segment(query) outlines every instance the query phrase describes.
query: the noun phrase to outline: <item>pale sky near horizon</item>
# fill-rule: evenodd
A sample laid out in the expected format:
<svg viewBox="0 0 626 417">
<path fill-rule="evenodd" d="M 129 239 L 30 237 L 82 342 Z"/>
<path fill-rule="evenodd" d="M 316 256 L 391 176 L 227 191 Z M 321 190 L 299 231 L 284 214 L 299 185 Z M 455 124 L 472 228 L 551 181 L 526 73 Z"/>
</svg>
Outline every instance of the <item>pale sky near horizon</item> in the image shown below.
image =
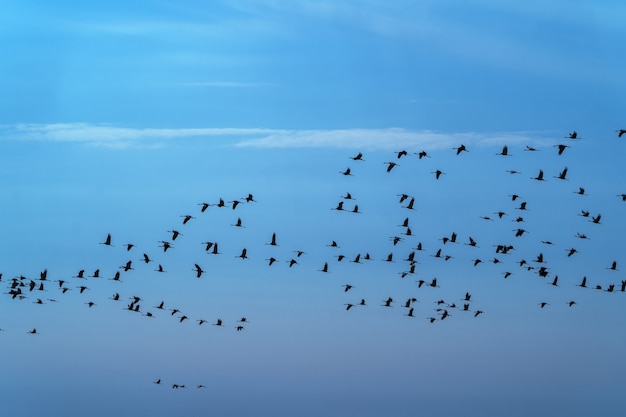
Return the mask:
<svg viewBox="0 0 626 417">
<path fill-rule="evenodd" d="M 0 4 L 0 183 L 3 206 L 0 245 L 0 366 L 0 399 L 10 416 L 170 416 L 329 415 L 618 416 L 626 382 L 622 322 L 626 309 L 624 239 L 625 147 L 625 80 L 623 76 L 626 7 L 619 2 L 383 1 L 244 0 L 235 2 L 113 1 L 101 4 L 78 2 L 5 1 Z M 206 241 L 219 243 L 219 255 L 206 252 Z M 514 246 L 506 253 L 496 252 L 497 245 Z M 110 232 L 112 246 L 101 244 Z M 13 278 L 25 285 L 12 289 Z M 163 240 L 174 246 L 164 253 Z"/>
</svg>

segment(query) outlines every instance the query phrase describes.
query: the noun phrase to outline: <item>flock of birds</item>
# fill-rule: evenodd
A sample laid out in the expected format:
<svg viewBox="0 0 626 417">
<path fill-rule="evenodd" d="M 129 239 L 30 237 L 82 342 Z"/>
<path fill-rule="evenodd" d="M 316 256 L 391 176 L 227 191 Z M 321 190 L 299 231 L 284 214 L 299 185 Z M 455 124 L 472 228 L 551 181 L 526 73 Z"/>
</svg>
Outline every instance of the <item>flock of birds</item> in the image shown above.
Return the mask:
<svg viewBox="0 0 626 417">
<path fill-rule="evenodd" d="M 432 308 L 417 306 L 425 298 L 421 292 L 425 289 L 435 290 L 445 284 L 436 276 L 418 278 L 419 264 L 426 259 L 447 262 L 457 257 L 451 247 L 484 248 L 494 246 L 492 250 L 483 249 L 482 256 L 471 255 L 466 261 L 466 267 L 477 268 L 488 263 L 502 267 L 498 274 L 506 280 L 520 270 L 547 279 L 548 284 L 557 287 L 562 285 L 557 271 L 553 269 L 542 249 L 512 262 L 507 259 L 516 251 L 517 240 L 526 239 L 530 229 L 524 216 L 533 203 L 516 194 L 506 195 L 515 215 L 506 209 L 480 216 L 481 221 L 497 222 L 511 215 L 513 225 L 507 242 L 480 242 L 469 233 L 462 235 L 461 231 L 448 233 L 440 237 L 435 245 L 431 242 L 423 243 L 415 230 L 413 213 L 417 212 L 418 196 L 405 192 L 398 194 L 397 204 L 407 213 L 397 220 L 398 232 L 389 237 L 391 252 L 383 255 L 364 252 L 347 254 L 339 243 L 341 239 L 329 240 L 326 245 L 334 254 L 334 259 L 329 259 L 314 268 L 321 273 L 330 273 L 335 263 L 361 264 L 377 260 L 389 264 L 402 279 L 412 278 L 411 293 L 399 300 L 387 294 L 373 300 L 362 295 L 353 296 L 358 285 L 354 282 L 346 282 L 338 286 L 347 298 L 342 307 L 348 314 L 367 306 L 388 308 L 400 306 L 403 316 L 413 319 L 419 317 L 432 324 L 442 322 L 458 315 L 465 315 L 477 319 L 485 313 L 484 307 L 476 306 L 474 296 L 469 288 L 458 289 L 458 298 L 446 300 L 435 295 Z M 0 274 L 0 282 L 7 282 L 6 297 L 15 302 L 25 301 L 40 305 L 59 302 L 70 290 L 84 297 L 85 308 L 94 308 L 99 305 L 89 297 L 95 282 L 105 280 L 123 283 L 132 270 L 148 268 L 158 275 L 167 272 L 166 264 L 155 259 L 176 251 L 176 246 L 198 218 L 215 209 L 229 210 L 239 216 L 229 227 L 246 228 L 246 223 L 240 212 L 242 206 L 258 203 L 252 193 L 244 197 L 227 201 L 220 197 L 215 203 L 201 202 L 195 214 L 182 214 L 177 227 L 166 231 L 168 237 L 161 240 L 149 251 L 143 252 L 106 273 L 102 272 L 108 265 L 89 271 L 81 269 L 71 276 L 61 274 L 57 277 L 49 277 L 48 269 L 43 269 L 37 278 L 20 275 L 7 279 Z M 238 332 L 245 330 L 250 322 L 244 314 L 225 322 L 220 316 L 210 319 L 188 316 L 182 307 L 171 306 L 164 300 L 145 301 L 140 295 L 133 294 L 121 295 L 118 290 L 106 298 L 111 302 L 120 303 L 123 310 L 152 319 L 162 315 L 181 324 L 194 321 L 197 326 L 230 327 Z M 262 243 L 268 247 L 271 255 L 263 259 L 266 266 L 274 269 L 280 261 L 294 269 L 302 265 L 310 249 L 290 248 L 291 255 L 284 258 L 285 252 L 271 252 L 280 245 L 280 237 L 275 231 Z M 583 289 L 591 289 L 608 293 L 626 292 L 626 280 L 607 283 L 591 283 L 586 276 L 581 276 L 576 285 Z M 329 205 L 331 211 L 358 215 L 363 214 L 352 192 L 346 192 L 338 201 Z M 401 150 L 394 153 L 395 160 L 384 162 L 386 174 L 393 175 L 405 160 L 415 155 L 418 160 L 432 157 L 426 151 L 412 152 Z M 135 243 L 117 244 L 113 235 L 109 234 L 99 242 L 104 251 L 116 249 L 132 255 L 139 250 Z M 195 242 L 203 248 L 204 254 L 212 256 L 223 255 L 223 246 L 214 239 Z M 560 157 L 580 139 L 576 131 L 565 136 L 567 142 L 555 145 L 555 156 Z M 603 225 L 602 213 L 581 208 L 578 215 L 593 225 Z M 203 279 L 208 268 L 205 261 L 198 261 L 190 265 L 187 276 Z M 231 252 L 229 256 L 245 261 L 249 260 L 248 246 Z M 559 181 L 568 181 L 569 170 L 565 166 L 553 178 Z M 576 256 L 580 251 L 575 246 L 562 248 L 567 259 Z M 349 157 L 354 165 L 367 163 L 363 152 Z M 550 180 L 541 169 L 528 180 L 543 182 Z M 452 149 L 457 158 L 472 150 L 462 144 Z M 442 181 L 447 172 L 437 169 L 430 173 L 435 181 Z M 508 158 L 512 157 L 508 146 L 503 146 L 497 157 Z M 350 177 L 357 175 L 350 166 L 338 172 L 343 176 Z M 575 232 L 574 238 L 584 241 L 591 239 L 586 234 Z M 605 269 L 618 271 L 618 260 L 613 260 Z M 585 188 L 579 187 L 570 192 L 583 196 L 587 195 Z M 551 305 L 545 300 L 536 300 L 540 309 Z M 537 243 L 546 247 L 555 246 L 553 242 L 546 240 Z M 540 150 L 527 145 L 522 151 L 532 153 Z M 172 389 L 186 388 L 186 384 L 172 383 Z M 40 333 L 36 326 L 25 332 L 35 335 Z M 626 202 L 626 194 L 617 193 L 618 200 Z M 570 308 L 578 303 L 572 299 L 564 303 Z M 626 130 L 617 130 L 618 138 L 626 134 Z M 46 293 L 56 292 L 59 296 L 45 297 Z M 508 170 L 508 174 L 519 175 L 520 171 Z M 166 385 L 160 378 L 153 384 Z M 398 250 L 404 250 L 406 254 L 398 255 Z M 205 388 L 202 383 L 195 388 Z"/>
</svg>

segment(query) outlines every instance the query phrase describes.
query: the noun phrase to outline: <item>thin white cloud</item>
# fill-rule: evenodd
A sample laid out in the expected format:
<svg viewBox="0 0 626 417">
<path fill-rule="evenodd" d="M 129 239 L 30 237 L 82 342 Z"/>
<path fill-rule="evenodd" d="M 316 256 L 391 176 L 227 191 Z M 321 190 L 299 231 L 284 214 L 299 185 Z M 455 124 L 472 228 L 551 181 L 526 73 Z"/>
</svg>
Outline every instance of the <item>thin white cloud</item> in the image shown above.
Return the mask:
<svg viewBox="0 0 626 417">
<path fill-rule="evenodd" d="M 265 147 L 269 148 L 310 147 L 345 148 L 375 150 L 395 150 L 403 148 L 432 150 L 452 147 L 462 144 L 478 146 L 499 146 L 506 144 L 523 143 L 527 144 L 542 142 L 541 135 L 522 132 L 482 133 L 471 132 L 459 133 L 448 133 L 423 130 L 419 131 L 396 128 L 388 129 L 358 129 L 322 130 L 277 131 L 260 138 L 249 139 L 238 142 L 236 146 L 245 147 Z"/>
<path fill-rule="evenodd" d="M 83 142 L 90 145 L 120 149 L 139 146 L 144 147 L 165 146 L 168 141 L 193 138 L 200 139 L 223 139 L 223 144 L 239 147 L 274 148 L 332 148 L 374 150 L 394 150 L 404 148 L 418 150 L 430 150 L 446 148 L 462 144 L 476 146 L 500 146 L 504 144 L 523 144 L 539 146 L 551 143 L 548 135 L 537 132 L 496 132 L 492 133 L 462 132 L 450 133 L 398 128 L 376 129 L 294 130 L 258 128 L 132 128 L 109 125 L 96 125 L 84 123 L 62 123 L 58 124 L 23 124 L 0 127 L 0 139 L 7 140 L 52 141 L 65 142 Z"/>
<path fill-rule="evenodd" d="M 57 124 L 20 124 L 12 126 L 4 126 L 0 128 L 0 137 L 4 139 L 70 142 L 83 142 L 95 145 L 116 148 L 120 148 L 139 145 L 144 146 L 162 143 L 168 140 L 182 138 L 193 138 L 245 137 L 253 135 L 262 135 L 277 131 L 270 129 L 213 128 L 181 128 L 177 129 L 159 128 L 131 128 L 112 125 L 97 125 L 85 123 L 59 123 Z"/>
<path fill-rule="evenodd" d="M 270 83 L 254 82 L 245 82 L 223 81 L 209 81 L 207 82 L 187 82 L 177 83 L 178 86 L 189 87 L 206 87 L 229 88 L 242 88 L 259 87 L 274 86 Z"/>
</svg>

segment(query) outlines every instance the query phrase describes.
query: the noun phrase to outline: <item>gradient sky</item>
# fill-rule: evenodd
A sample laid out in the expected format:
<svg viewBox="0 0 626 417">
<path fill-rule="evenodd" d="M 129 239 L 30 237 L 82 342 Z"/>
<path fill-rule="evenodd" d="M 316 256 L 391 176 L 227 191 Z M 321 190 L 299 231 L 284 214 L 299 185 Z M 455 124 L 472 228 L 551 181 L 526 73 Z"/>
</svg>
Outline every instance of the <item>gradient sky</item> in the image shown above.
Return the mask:
<svg viewBox="0 0 626 417">
<path fill-rule="evenodd" d="M 620 291 L 626 267 L 624 248 L 625 139 L 615 132 L 625 128 L 625 5 L 614 1 L 353 1 L 343 0 L 148 1 L 95 3 L 10 1 L 0 3 L 0 193 L 2 197 L 0 281 L 0 399 L 8 416 L 225 416 L 476 415 L 484 416 L 621 415 L 621 395 L 626 387 L 623 324 L 626 294 Z M 13 277 L 37 283 L 42 270 L 49 271 L 44 292 L 25 288 L 23 300 L 8 295 Z M 213 204 L 243 199 L 251 193 L 255 201 L 221 209 Z M 126 310 L 132 296 L 141 297 L 140 314 Z M 204 241 L 219 242 L 219 255 L 205 253 Z M 82 268 L 88 276 L 99 268 L 102 278 L 74 278 Z M 494 245 L 514 245 L 509 254 L 496 254 Z M 344 211 L 333 210 L 348 191 L 356 200 L 344 200 Z M 470 311 L 461 311 L 466 292 L 471 293 Z M 403 303 L 415 297 L 413 318 Z M 415 250 L 415 273 L 405 259 Z M 164 253 L 159 241 L 170 241 L 175 247 Z M 417 284 L 438 278 L 438 288 Z M 369 252 L 371 261 L 348 262 Z M 199 280 L 194 273 L 196 262 L 205 272 Z M 399 225 L 408 217 L 412 235 Z M 536 273 L 541 265 L 549 269 L 544 279 Z M 394 300 L 391 309 L 381 306 L 389 296 Z M 533 180 L 541 168 L 547 181 Z M 100 244 L 111 233 L 113 247 Z M 459 242 L 443 244 L 455 232 Z M 131 259 L 133 271 L 119 269 Z M 183 234 L 173 242 L 170 229 Z M 267 245 L 275 232 L 278 246 Z M 433 256 L 439 248 L 448 261 Z M 586 275 L 588 289 L 577 286 Z M 110 280 L 119 270 L 122 283 Z M 555 178 L 567 167 L 566 180 Z M 462 143 L 470 152 L 455 153 Z M 498 155 L 506 145 L 511 156 Z M 140 262 L 144 252 L 154 261 Z M 432 171 L 446 172 L 437 181 Z M 412 196 L 415 210 L 405 208 Z M 364 161 L 349 159 L 362 152 Z M 248 259 L 237 258 L 246 247 Z M 546 263 L 534 262 L 541 252 Z M 154 272 L 158 263 L 168 272 Z M 528 232 L 515 238 L 518 227 Z"/>
</svg>

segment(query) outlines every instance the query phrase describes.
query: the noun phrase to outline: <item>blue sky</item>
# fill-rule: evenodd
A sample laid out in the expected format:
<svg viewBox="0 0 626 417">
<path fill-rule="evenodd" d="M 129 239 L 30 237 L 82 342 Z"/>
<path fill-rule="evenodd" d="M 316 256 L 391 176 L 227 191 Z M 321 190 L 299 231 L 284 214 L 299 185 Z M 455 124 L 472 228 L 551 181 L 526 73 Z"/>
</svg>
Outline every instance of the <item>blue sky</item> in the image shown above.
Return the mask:
<svg viewBox="0 0 626 417">
<path fill-rule="evenodd" d="M 0 183 L 3 205 L 0 273 L 3 293 L 9 292 L 13 276 L 40 285 L 39 272 L 49 270 L 44 292 L 24 288 L 25 298 L 0 297 L 0 398 L 11 415 L 133 415 L 174 416 L 225 415 L 459 415 L 617 415 L 624 384 L 626 338 L 618 331 L 623 315 L 623 248 L 624 139 L 617 136 L 624 123 L 624 5 L 616 2 L 377 1 L 250 0 L 234 2 L 110 2 L 100 4 L 5 1 L 0 6 Z M 233 208 L 213 206 L 221 199 L 241 201 L 250 193 L 256 200 Z M 126 310 L 132 296 L 140 296 L 140 314 Z M 219 242 L 219 255 L 205 253 L 204 241 Z M 542 253 L 549 276 L 540 278 L 536 258 Z M 415 198 L 415 211 L 398 201 L 402 193 Z M 82 268 L 87 276 L 99 268 L 102 278 L 74 278 Z M 509 254 L 496 254 L 494 245 L 514 245 Z M 462 311 L 466 292 L 471 293 L 470 311 Z M 415 273 L 405 259 L 415 250 Z M 348 262 L 367 252 L 372 261 Z M 414 297 L 412 318 L 403 303 Z M 174 247 L 164 253 L 159 241 L 170 241 Z M 417 284 L 438 278 L 438 288 Z M 459 243 L 442 243 L 455 232 Z M 395 301 L 390 309 L 381 306 L 389 296 Z M 412 235 L 400 225 L 408 217 Z M 111 233 L 113 247 L 100 244 Z M 534 181 L 541 168 L 547 181 Z M 206 272 L 197 280 L 195 263 Z M 506 145 L 511 156 L 496 155 Z M 433 256 L 439 248 L 449 261 Z M 276 232 L 278 246 L 267 245 Z M 588 289 L 577 287 L 586 275 Z M 567 167 L 566 180 L 555 178 Z M 470 152 L 455 153 L 462 143 Z M 344 211 L 331 210 L 344 200 Z M 569 146 L 558 156 L 557 144 Z M 245 247 L 249 259 L 237 258 Z M 361 151 L 364 161 L 350 160 Z M 119 269 L 130 260 L 133 270 Z M 182 233 L 174 242 L 170 230 Z M 566 138 L 574 130 L 580 139 Z"/>
</svg>

